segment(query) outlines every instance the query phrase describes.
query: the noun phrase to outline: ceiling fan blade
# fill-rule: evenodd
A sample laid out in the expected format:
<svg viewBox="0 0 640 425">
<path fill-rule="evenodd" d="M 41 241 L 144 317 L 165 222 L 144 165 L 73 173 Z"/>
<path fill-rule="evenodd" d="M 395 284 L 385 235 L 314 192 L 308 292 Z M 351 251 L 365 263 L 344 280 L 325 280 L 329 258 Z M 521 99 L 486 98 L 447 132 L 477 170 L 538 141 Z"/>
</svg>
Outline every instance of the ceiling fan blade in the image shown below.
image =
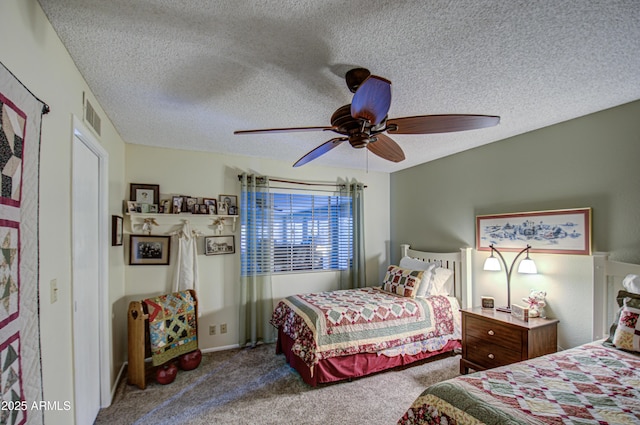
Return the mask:
<svg viewBox="0 0 640 425">
<path fill-rule="evenodd" d="M 351 116 L 357 119 L 364 119 L 370 122 L 373 126 L 377 125 L 385 119 L 389 110 L 391 102 L 391 82 L 379 76 L 371 75 L 359 86 L 353 97 L 351 105 Z"/>
<path fill-rule="evenodd" d="M 476 115 L 462 115 L 451 114 L 447 115 L 430 115 L 407 117 L 391 119 L 387 120 L 388 133 L 393 134 L 423 134 L 442 133 L 462 131 L 484 128 L 497 125 L 500 121 L 500 116 Z M 393 126 L 398 127 L 393 130 Z"/>
<path fill-rule="evenodd" d="M 366 147 L 373 153 L 382 158 L 394 162 L 400 162 L 404 160 L 405 156 L 403 151 L 395 141 L 387 136 L 382 134 L 378 134 L 374 137 L 378 139 L 374 142 L 369 142 Z"/>
<path fill-rule="evenodd" d="M 303 165 L 311 161 L 328 152 L 339 145 L 345 141 L 349 139 L 345 137 L 338 138 L 334 138 L 326 142 L 309 152 L 298 160 L 292 167 L 298 167 Z"/>
<path fill-rule="evenodd" d="M 334 127 L 321 127 L 305 127 L 283 128 L 262 129 L 248 130 L 240 130 L 234 131 L 234 134 L 249 134 L 272 133 L 299 132 L 317 131 L 334 130 Z"/>
</svg>

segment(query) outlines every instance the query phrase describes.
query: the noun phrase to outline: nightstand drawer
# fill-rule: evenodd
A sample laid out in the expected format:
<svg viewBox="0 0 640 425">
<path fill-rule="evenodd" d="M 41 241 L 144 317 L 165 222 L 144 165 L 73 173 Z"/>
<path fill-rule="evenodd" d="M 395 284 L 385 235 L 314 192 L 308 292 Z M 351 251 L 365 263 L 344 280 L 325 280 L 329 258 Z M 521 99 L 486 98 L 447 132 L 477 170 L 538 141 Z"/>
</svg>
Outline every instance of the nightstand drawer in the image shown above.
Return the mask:
<svg viewBox="0 0 640 425">
<path fill-rule="evenodd" d="M 483 340 L 488 346 L 500 346 L 515 352 L 520 356 L 522 348 L 522 333 L 501 324 L 494 320 L 487 320 L 469 315 L 466 319 L 464 332 L 466 337 L 474 337 Z"/>
<path fill-rule="evenodd" d="M 496 344 L 486 338 L 478 338 L 467 335 L 466 346 L 466 351 L 463 356 L 468 360 L 480 366 L 487 368 L 492 368 L 509 364 L 522 360 L 520 350 L 515 351 Z"/>
</svg>

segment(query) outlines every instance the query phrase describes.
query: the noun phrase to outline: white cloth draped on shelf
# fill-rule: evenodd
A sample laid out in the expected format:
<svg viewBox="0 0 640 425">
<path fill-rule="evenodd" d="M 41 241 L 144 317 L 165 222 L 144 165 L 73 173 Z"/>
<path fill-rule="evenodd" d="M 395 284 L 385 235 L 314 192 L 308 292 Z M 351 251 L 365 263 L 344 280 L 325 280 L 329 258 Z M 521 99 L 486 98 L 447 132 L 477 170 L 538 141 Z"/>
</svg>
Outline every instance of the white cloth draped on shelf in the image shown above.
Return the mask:
<svg viewBox="0 0 640 425">
<path fill-rule="evenodd" d="M 182 230 L 176 234 L 177 242 L 177 256 L 175 266 L 174 274 L 173 291 L 175 292 L 193 289 L 198 293 L 198 274 L 197 251 L 197 234 L 192 230 L 189 222 L 185 221 Z"/>
</svg>

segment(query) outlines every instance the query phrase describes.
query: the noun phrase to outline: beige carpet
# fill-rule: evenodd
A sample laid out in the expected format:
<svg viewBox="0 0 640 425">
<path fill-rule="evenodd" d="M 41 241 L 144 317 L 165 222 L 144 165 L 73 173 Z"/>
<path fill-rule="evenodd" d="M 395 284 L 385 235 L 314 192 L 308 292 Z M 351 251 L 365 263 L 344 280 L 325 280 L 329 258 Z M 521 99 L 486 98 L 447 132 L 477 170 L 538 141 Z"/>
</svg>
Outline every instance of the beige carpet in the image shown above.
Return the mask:
<svg viewBox="0 0 640 425">
<path fill-rule="evenodd" d="M 384 372 L 347 382 L 327 384 L 312 388 L 302 381 L 296 371 L 289 367 L 282 355 L 275 355 L 275 345 L 266 345 L 251 349 L 239 349 L 205 354 L 200 367 L 191 371 L 180 371 L 175 381 L 168 385 L 159 385 L 153 379 L 144 391 L 127 384 L 125 378 L 119 385 L 112 405 L 99 413 L 96 424 L 296 424 L 395 424 L 418 395 L 430 384 L 459 375 L 459 356 L 450 356 L 409 367 Z"/>
</svg>

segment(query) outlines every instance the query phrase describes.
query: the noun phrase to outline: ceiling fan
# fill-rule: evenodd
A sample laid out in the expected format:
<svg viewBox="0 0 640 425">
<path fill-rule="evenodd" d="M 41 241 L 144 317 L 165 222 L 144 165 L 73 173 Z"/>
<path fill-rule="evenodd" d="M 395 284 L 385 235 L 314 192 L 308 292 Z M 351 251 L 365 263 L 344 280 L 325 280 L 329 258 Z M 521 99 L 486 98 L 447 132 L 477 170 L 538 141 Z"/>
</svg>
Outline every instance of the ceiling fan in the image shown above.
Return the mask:
<svg viewBox="0 0 640 425">
<path fill-rule="evenodd" d="M 338 108 L 331 117 L 331 126 L 280 128 L 248 130 L 238 130 L 233 134 L 246 134 L 315 131 L 332 131 L 342 136 L 331 139 L 302 156 L 293 166 L 297 167 L 305 164 L 321 156 L 346 141 L 354 148 L 365 148 L 384 159 L 395 162 L 399 162 L 405 159 L 404 153 L 398 144 L 386 134 L 427 134 L 453 132 L 484 128 L 498 125 L 500 116 L 451 114 L 441 115 L 426 115 L 396 118 L 388 118 L 387 114 L 391 103 L 391 82 L 385 78 L 373 75 L 365 68 L 356 68 L 347 72 L 345 78 L 348 87 L 353 94 L 352 103 Z"/>
</svg>

